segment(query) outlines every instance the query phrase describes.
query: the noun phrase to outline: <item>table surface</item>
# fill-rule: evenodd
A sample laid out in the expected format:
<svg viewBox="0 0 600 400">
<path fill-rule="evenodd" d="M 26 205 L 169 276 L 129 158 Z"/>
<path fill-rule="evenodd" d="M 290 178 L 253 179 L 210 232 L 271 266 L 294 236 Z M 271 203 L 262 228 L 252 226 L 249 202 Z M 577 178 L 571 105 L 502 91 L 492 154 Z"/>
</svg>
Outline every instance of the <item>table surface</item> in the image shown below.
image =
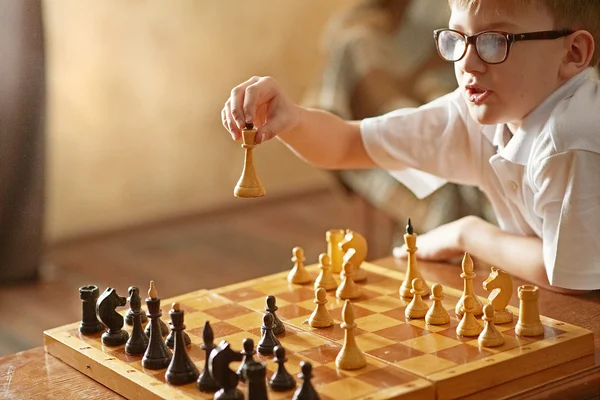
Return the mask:
<svg viewBox="0 0 600 400">
<path fill-rule="evenodd" d="M 6 356 L 0 358 L 0 398 L 11 400 L 27 398 L 43 399 L 54 398 L 72 398 L 75 392 L 80 398 L 93 399 L 122 399 L 122 397 L 50 355 L 45 353 L 43 347 L 33 349 Z M 594 366 L 570 379 L 546 385 L 545 389 L 536 391 L 535 395 L 540 397 L 562 393 L 567 389 L 569 394 L 573 394 L 573 390 L 582 390 L 582 395 L 600 394 L 600 290 L 581 296 L 570 296 L 542 290 L 539 300 L 539 311 L 543 315 L 594 331 L 596 352 Z M 421 272 L 426 280 L 461 289 L 464 281 L 460 278 L 460 266 L 440 263 L 430 263 L 420 262 Z M 476 268 L 475 288 L 476 294 L 487 297 L 488 293 L 483 290 L 481 284 L 487 277 L 488 273 L 485 269 Z M 539 382 L 552 381 L 552 372 L 538 374 L 530 379 L 523 380 L 521 387 L 530 387 Z M 379 265 L 405 271 L 405 262 L 388 258 L 372 261 Z M 518 299 L 514 293 L 510 304 L 518 307 Z M 515 288 L 525 282 L 514 278 Z M 532 398 L 530 392 L 527 398 Z"/>
</svg>

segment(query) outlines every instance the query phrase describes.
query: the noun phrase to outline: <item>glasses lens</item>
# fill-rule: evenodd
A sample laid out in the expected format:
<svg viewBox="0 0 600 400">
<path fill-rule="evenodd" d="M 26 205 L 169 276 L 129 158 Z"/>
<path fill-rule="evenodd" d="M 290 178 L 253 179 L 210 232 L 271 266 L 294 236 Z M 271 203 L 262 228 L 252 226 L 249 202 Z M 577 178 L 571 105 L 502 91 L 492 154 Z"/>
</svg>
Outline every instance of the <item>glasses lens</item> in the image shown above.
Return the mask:
<svg viewBox="0 0 600 400">
<path fill-rule="evenodd" d="M 508 49 L 508 44 L 505 36 L 499 33 L 489 32 L 490 33 L 485 33 L 477 37 L 476 44 L 477 51 L 482 60 L 491 64 L 503 62 L 506 57 Z"/>
<path fill-rule="evenodd" d="M 464 37 L 458 33 L 450 30 L 446 30 L 439 33 L 437 43 L 440 55 L 447 61 L 456 61 L 460 59 L 465 52 L 466 47 L 466 43 Z"/>
</svg>

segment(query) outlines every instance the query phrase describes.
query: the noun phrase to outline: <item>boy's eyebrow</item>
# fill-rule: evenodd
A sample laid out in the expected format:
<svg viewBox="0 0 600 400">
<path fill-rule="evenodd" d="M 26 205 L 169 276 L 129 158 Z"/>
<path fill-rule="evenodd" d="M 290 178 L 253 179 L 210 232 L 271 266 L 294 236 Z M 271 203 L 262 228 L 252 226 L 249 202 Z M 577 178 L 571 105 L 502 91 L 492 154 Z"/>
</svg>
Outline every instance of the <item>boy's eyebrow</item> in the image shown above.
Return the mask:
<svg viewBox="0 0 600 400">
<path fill-rule="evenodd" d="M 501 28 L 505 29 L 508 28 L 508 29 L 513 28 L 517 28 L 517 25 L 509 21 L 499 21 L 497 22 L 491 23 L 484 25 L 484 29 L 480 29 L 479 32 L 498 29 Z M 459 24 L 452 24 L 452 23 L 448 26 L 452 29 L 454 29 L 462 32 L 464 28 Z M 476 33 L 478 32 L 474 32 L 472 33 Z"/>
</svg>

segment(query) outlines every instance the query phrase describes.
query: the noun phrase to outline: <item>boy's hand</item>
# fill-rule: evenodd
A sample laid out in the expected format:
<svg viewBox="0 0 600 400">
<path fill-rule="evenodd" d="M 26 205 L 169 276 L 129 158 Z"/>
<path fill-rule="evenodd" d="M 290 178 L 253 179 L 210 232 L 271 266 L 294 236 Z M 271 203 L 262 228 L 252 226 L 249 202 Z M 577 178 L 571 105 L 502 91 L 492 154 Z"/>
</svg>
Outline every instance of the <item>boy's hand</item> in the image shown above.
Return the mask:
<svg viewBox="0 0 600 400">
<path fill-rule="evenodd" d="M 233 89 L 221 113 L 223 125 L 230 133 L 234 140 L 240 140 L 242 129 L 248 124 L 252 122 L 257 130 L 255 141 L 257 144 L 270 139 L 280 133 L 292 130 L 299 124 L 301 108 L 294 103 L 283 92 L 276 81 L 270 77 L 252 77 L 247 81 L 237 86 Z"/>
<path fill-rule="evenodd" d="M 418 249 L 416 255 L 418 259 L 429 261 L 450 261 L 464 255 L 464 250 L 461 244 L 461 238 L 465 228 L 468 223 L 473 217 L 466 217 L 438 227 L 418 237 L 417 242 Z M 408 254 L 406 251 L 406 245 L 393 248 L 393 255 L 397 258 L 406 258 Z"/>
</svg>

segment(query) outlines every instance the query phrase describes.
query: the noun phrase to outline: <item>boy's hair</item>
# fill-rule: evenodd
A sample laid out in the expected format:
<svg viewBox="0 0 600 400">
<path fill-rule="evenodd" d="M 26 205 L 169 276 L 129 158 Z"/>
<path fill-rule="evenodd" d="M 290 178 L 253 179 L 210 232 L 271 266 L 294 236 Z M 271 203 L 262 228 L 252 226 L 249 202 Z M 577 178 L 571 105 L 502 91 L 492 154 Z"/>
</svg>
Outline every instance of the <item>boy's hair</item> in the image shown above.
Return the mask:
<svg viewBox="0 0 600 400">
<path fill-rule="evenodd" d="M 509 10 L 522 9 L 528 7 L 539 7 L 549 12 L 553 19 L 555 29 L 563 29 L 586 30 L 593 36 L 595 43 L 595 50 L 589 66 L 596 66 L 600 64 L 600 0 L 495 0 L 496 7 L 503 10 Z M 466 8 L 476 14 L 485 0 L 448 0 L 450 5 L 458 5 Z"/>
</svg>

